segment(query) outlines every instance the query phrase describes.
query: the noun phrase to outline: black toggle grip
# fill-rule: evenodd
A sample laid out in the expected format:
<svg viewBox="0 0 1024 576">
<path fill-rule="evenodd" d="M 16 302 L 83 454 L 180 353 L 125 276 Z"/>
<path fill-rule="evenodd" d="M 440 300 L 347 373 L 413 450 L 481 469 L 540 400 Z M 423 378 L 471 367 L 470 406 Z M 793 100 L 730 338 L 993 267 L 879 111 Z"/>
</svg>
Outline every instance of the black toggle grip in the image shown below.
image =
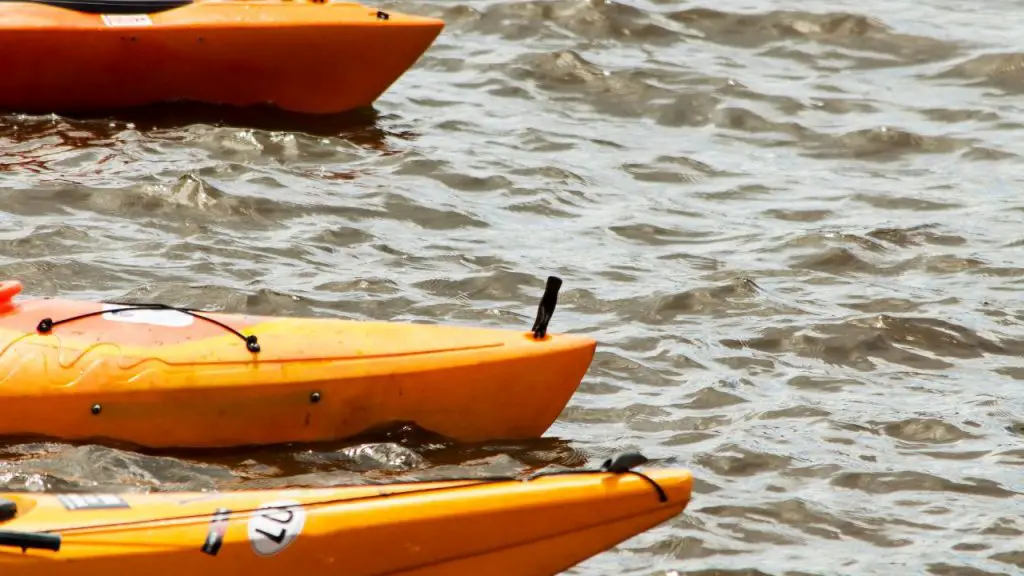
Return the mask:
<svg viewBox="0 0 1024 576">
<path fill-rule="evenodd" d="M 557 304 L 558 293 L 562 285 L 562 279 L 556 276 L 549 276 L 546 285 L 544 293 L 539 304 L 535 321 L 531 330 L 535 339 L 543 339 L 547 333 L 548 326 Z"/>
</svg>

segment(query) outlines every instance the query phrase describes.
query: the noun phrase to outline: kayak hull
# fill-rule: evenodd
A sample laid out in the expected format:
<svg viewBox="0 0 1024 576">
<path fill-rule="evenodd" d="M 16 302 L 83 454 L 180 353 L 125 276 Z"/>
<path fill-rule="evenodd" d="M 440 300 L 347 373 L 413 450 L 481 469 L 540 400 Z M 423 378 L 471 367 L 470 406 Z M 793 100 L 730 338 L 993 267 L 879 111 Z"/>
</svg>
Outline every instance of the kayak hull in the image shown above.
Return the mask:
<svg viewBox="0 0 1024 576">
<path fill-rule="evenodd" d="M 691 497 L 692 476 L 684 469 L 642 471 L 666 494 L 663 502 L 650 482 L 636 475 L 599 472 L 548 476 L 525 481 L 456 481 L 352 487 L 229 492 L 208 494 L 163 493 L 107 495 L 104 502 L 94 496 L 91 505 L 124 506 L 92 509 L 83 495 L 65 502 L 84 507 L 70 510 L 54 495 L 3 495 L 25 512 L 0 526 L 0 530 L 60 534 L 60 550 L 0 548 L 0 572 L 6 576 L 120 573 L 130 574 L 156 570 L 161 573 L 218 574 L 319 574 L 433 576 L 478 573 L 492 575 L 551 576 L 683 512 Z"/>
<path fill-rule="evenodd" d="M 0 2 L 0 54 L 4 54 L 4 70 L 0 77 L 0 109 L 29 113 L 74 113 L 115 110 L 178 102 L 236 106 L 268 105 L 290 112 L 331 115 L 369 106 L 420 58 L 444 28 L 440 20 L 377 10 L 360 4 L 303 0 L 202 0 L 185 6 L 149 14 L 96 14 L 29 2 Z"/>
<path fill-rule="evenodd" d="M 176 310 L 118 310 L 126 306 L 70 300 L 10 300 L 0 304 L 0 437 L 32 437 L 81 442 L 117 443 L 144 448 L 217 448 L 342 440 L 397 424 L 410 424 L 457 441 L 535 438 L 543 434 L 559 416 L 589 368 L 597 344 L 584 336 L 549 333 L 538 339 L 531 333 L 505 329 L 314 318 L 281 318 L 201 312 L 196 317 Z M 258 352 L 248 349 L 247 337 L 257 342 Z M 53 324 L 46 332 L 39 329 L 44 319 Z"/>
</svg>

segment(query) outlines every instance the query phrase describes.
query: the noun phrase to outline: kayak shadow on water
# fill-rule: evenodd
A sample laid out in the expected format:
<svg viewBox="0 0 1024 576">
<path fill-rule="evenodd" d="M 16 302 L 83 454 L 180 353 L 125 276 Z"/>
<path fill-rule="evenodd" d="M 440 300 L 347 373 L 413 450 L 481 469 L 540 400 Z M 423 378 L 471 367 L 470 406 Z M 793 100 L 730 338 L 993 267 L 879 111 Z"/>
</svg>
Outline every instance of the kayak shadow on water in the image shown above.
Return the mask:
<svg viewBox="0 0 1024 576">
<path fill-rule="evenodd" d="M 425 479 L 456 477 L 526 474 L 548 468 L 577 469 L 587 465 L 587 456 L 568 441 L 556 438 L 546 438 L 470 443 L 461 443 L 438 439 L 403 443 L 381 436 L 368 435 L 343 441 L 329 443 L 258 448 L 233 452 L 187 454 L 189 461 L 241 470 L 255 462 L 274 471 L 269 479 L 275 479 L 274 485 L 280 484 L 277 479 L 289 484 L 303 478 L 314 478 L 318 475 L 344 472 L 363 476 L 362 480 Z"/>
<path fill-rule="evenodd" d="M 148 488 L 158 491 L 188 489 L 193 481 L 180 482 L 197 466 L 222 470 L 231 477 L 219 489 L 304 486 L 504 475 L 517 476 L 548 468 L 578 469 L 588 464 L 588 456 L 569 441 L 553 437 L 468 443 L 450 440 L 408 423 L 396 423 L 347 439 L 326 443 L 290 444 L 217 449 L 147 449 L 102 439 L 72 443 L 43 438 L 0 438 L 0 467 L 16 474 L 61 471 L 59 476 L 72 475 L 64 481 L 52 479 L 44 483 L 58 489 L 82 482 L 86 484 L 110 484 L 108 477 L 119 473 L 107 469 L 111 465 L 136 469 L 158 483 Z M 83 457 L 97 465 L 78 471 L 67 459 L 79 460 Z"/>
<path fill-rule="evenodd" d="M 105 138 L 121 130 L 121 124 L 131 123 L 141 133 L 181 129 L 194 125 L 204 125 L 276 132 L 302 133 L 320 137 L 343 137 L 360 146 L 381 150 L 387 149 L 386 138 L 412 139 L 416 134 L 389 130 L 382 126 L 383 117 L 376 108 L 368 107 L 338 114 L 321 115 L 287 112 L 269 105 L 258 105 L 243 107 L 186 102 L 148 105 L 143 107 L 84 113 L 63 112 L 50 115 L 26 115 L 13 111 L 0 111 L 0 134 L 21 141 L 31 140 L 52 130 L 55 119 L 90 129 L 94 137 Z"/>
</svg>

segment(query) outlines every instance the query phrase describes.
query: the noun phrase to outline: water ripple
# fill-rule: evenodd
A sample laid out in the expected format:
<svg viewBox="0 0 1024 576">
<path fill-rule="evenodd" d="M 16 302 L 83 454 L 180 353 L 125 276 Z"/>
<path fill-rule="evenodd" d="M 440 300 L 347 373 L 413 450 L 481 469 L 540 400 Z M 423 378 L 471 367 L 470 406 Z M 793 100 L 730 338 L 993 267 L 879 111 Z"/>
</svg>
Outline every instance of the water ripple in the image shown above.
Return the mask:
<svg viewBox="0 0 1024 576">
<path fill-rule="evenodd" d="M 9 489 L 139 491 L 307 486 L 573 468 L 598 463 L 616 450 L 639 449 L 659 462 L 690 467 L 696 474 L 695 499 L 685 515 L 568 571 L 573 574 L 1002 574 L 1024 567 L 1020 549 L 1024 415 L 1024 309 L 1016 296 L 1024 288 L 1021 113 L 1024 61 L 1014 2 L 998 0 L 986 10 L 954 0 L 864 3 L 840 9 L 821 2 L 684 3 L 677 0 L 465 0 L 453 3 L 397 1 L 379 7 L 445 18 L 449 26 L 428 53 L 370 111 L 319 119 L 200 106 L 167 106 L 106 118 L 10 115 L 0 118 L 0 276 L 22 280 L 28 295 L 156 301 L 239 312 L 529 328 L 544 275 L 566 279 L 551 329 L 592 334 L 600 344 L 585 381 L 545 439 L 460 445 L 408 427 L 324 446 L 278 447 L 226 454 L 146 454 L 97 445 L 11 444 L 0 447 L 0 484 Z"/>
</svg>

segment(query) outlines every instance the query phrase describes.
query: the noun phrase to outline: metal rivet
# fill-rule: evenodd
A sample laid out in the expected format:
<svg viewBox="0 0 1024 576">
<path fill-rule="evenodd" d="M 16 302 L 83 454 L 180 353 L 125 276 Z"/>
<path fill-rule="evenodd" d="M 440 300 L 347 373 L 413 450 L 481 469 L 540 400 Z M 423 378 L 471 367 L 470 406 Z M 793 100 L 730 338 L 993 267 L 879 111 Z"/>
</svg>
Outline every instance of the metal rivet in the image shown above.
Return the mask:
<svg viewBox="0 0 1024 576">
<path fill-rule="evenodd" d="M 321 396 L 319 392 L 314 392 L 310 395 L 310 399 L 311 403 L 317 403 L 321 400 Z"/>
<path fill-rule="evenodd" d="M 94 404 L 91 408 L 91 413 L 94 415 L 98 415 L 101 411 L 102 409 L 100 404 Z"/>
</svg>

